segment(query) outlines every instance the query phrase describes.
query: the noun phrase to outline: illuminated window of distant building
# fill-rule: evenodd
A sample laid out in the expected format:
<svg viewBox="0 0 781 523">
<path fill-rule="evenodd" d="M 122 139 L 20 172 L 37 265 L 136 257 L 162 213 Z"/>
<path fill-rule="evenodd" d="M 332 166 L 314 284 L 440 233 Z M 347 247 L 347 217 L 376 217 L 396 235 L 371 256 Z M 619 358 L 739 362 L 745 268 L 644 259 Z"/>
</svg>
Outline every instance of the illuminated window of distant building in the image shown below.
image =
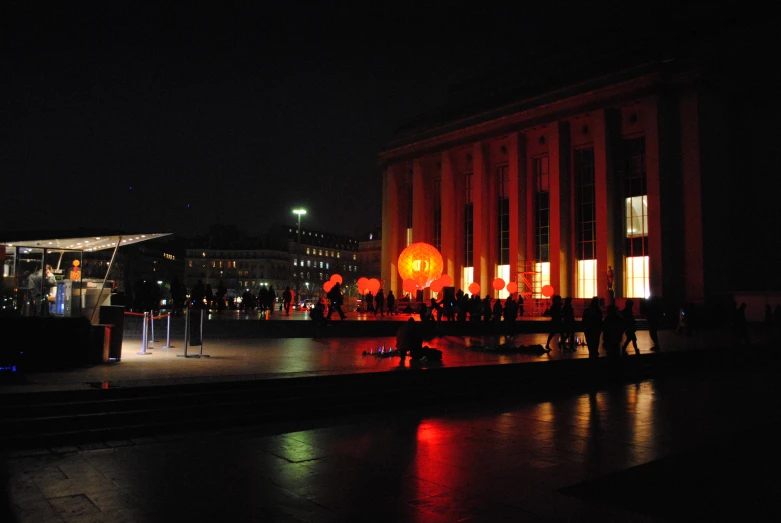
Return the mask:
<svg viewBox="0 0 781 523">
<path fill-rule="evenodd" d="M 321 260 L 319 263 L 319 268 L 323 268 L 323 263 Z"/>
<path fill-rule="evenodd" d="M 336 256 L 338 259 L 340 258 L 340 254 L 342 253 L 338 252 L 337 251 Z"/>
<path fill-rule="evenodd" d="M 532 282 L 534 297 L 541 298 L 542 296 L 540 290 L 546 285 L 550 285 L 550 262 L 534 262 L 534 273 L 532 276 Z"/>
<path fill-rule="evenodd" d="M 441 251 L 441 236 L 442 232 L 441 223 L 442 212 L 441 199 L 441 178 L 438 177 L 433 180 L 433 225 L 433 244 L 436 249 Z"/>
<path fill-rule="evenodd" d="M 322 280 L 323 280 L 323 274 L 321 271 L 319 274 L 319 279 Z"/>
<path fill-rule="evenodd" d="M 318 252 L 319 257 L 320 256 L 323 256 L 323 251 L 321 248 Z"/>
<path fill-rule="evenodd" d="M 645 298 L 650 296 L 649 260 L 648 251 L 648 223 L 647 186 L 645 164 L 645 137 L 623 140 L 624 160 L 622 167 L 622 174 L 624 194 L 624 221 L 626 232 L 625 238 L 624 297 Z"/>
<path fill-rule="evenodd" d="M 550 229 L 549 158 L 546 156 L 532 159 L 532 165 L 534 181 L 534 240 L 535 256 L 538 262 L 549 262 Z"/>
<path fill-rule="evenodd" d="M 298 264 L 298 259 L 294 258 L 293 263 L 294 261 L 294 266 L 297 266 Z"/>
<path fill-rule="evenodd" d="M 464 266 L 471 266 L 473 262 L 473 229 L 474 225 L 473 216 L 473 172 L 468 172 L 464 174 L 464 194 L 465 198 L 464 217 Z M 471 281 L 466 284 L 471 283 Z"/>
<path fill-rule="evenodd" d="M 595 197 L 594 168 L 594 155 L 593 148 L 588 147 L 573 150 L 573 163 L 575 190 L 575 208 L 576 246 L 577 271 L 576 298 L 590 298 L 598 295 L 597 291 L 596 272 L 597 268 L 596 257 L 596 220 Z"/>
<path fill-rule="evenodd" d="M 214 268 L 216 268 L 216 261 L 212 261 L 211 263 L 211 267 Z"/>
<path fill-rule="evenodd" d="M 309 255 L 310 255 L 310 249 L 308 246 L 306 249 L 306 254 Z"/>
<path fill-rule="evenodd" d="M 306 260 L 306 265 L 307 267 L 311 267 L 311 260 Z"/>
<path fill-rule="evenodd" d="M 192 260 L 188 260 L 188 267 L 193 267 Z"/>
<path fill-rule="evenodd" d="M 353 260 L 356 260 L 357 258 L 357 257 L 354 253 L 353 255 Z"/>
<path fill-rule="evenodd" d="M 325 266 L 326 269 L 329 269 L 329 263 L 326 263 Z"/>
</svg>

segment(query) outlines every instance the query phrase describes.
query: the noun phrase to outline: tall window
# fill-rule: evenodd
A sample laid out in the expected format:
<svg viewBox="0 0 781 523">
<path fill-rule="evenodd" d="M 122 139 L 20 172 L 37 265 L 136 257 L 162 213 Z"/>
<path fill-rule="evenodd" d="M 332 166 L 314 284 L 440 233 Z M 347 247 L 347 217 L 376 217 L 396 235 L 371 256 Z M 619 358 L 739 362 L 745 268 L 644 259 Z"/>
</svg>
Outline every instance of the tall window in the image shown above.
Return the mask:
<svg viewBox="0 0 781 523">
<path fill-rule="evenodd" d="M 497 180 L 497 239 L 498 250 L 497 259 L 500 265 L 509 265 L 510 261 L 510 227 L 509 204 L 509 167 L 505 165 L 503 166 L 498 166 L 496 170 Z"/>
<path fill-rule="evenodd" d="M 465 204 L 464 213 L 464 266 L 472 267 L 473 261 L 473 234 L 474 230 L 473 211 L 473 196 L 472 192 L 473 188 L 473 173 L 469 172 L 464 175 Z"/>
<path fill-rule="evenodd" d="M 575 186 L 576 234 L 577 286 L 577 298 L 589 298 L 597 295 L 596 230 L 595 188 L 594 179 L 594 157 L 593 148 L 575 149 L 573 156 L 573 165 Z"/>
<path fill-rule="evenodd" d="M 433 243 L 437 250 L 441 251 L 441 218 L 442 214 L 441 197 L 441 178 L 435 178 L 433 185 Z"/>
<path fill-rule="evenodd" d="M 648 230 L 647 187 L 645 163 L 645 141 L 644 137 L 623 140 L 624 159 L 622 175 L 625 203 L 624 223 L 626 231 L 625 250 L 625 297 L 650 297 L 649 261 L 648 252 Z"/>
<path fill-rule="evenodd" d="M 533 200 L 534 206 L 534 250 L 536 259 L 534 263 L 533 290 L 536 296 L 540 297 L 541 287 L 550 284 L 550 267 L 549 258 L 550 236 L 550 207 L 549 160 L 547 156 L 532 159 L 532 168 L 534 188 Z"/>
<path fill-rule="evenodd" d="M 407 199 L 406 234 L 406 246 L 409 246 L 412 242 L 413 211 L 413 194 L 412 171 L 409 171 L 405 180 L 406 185 Z"/>
</svg>

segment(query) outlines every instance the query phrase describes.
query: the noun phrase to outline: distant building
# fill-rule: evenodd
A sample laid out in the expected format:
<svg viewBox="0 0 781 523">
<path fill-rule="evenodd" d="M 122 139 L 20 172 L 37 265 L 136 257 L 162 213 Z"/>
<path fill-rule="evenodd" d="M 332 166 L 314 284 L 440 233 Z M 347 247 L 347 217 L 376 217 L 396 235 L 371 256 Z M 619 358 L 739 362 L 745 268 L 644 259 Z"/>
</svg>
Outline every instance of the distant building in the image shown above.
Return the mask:
<svg viewBox="0 0 781 523">
<path fill-rule="evenodd" d="M 357 261 L 359 269 L 359 277 L 365 277 L 369 279 L 375 278 L 382 281 L 382 229 L 379 227 L 365 234 L 359 239 L 358 244 Z"/>
</svg>

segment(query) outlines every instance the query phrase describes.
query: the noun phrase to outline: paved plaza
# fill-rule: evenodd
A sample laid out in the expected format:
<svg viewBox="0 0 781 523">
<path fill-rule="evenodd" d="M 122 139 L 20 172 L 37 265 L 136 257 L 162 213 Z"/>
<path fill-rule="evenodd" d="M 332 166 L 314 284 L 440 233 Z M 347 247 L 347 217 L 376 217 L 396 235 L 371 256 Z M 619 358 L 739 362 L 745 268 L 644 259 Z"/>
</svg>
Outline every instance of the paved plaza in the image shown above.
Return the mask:
<svg viewBox="0 0 781 523">
<path fill-rule="evenodd" d="M 758 325 L 751 335 L 764 343 L 757 348 L 734 348 L 735 367 L 621 382 L 596 383 L 587 390 L 554 386 L 517 396 L 491 397 L 438 404 L 388 397 L 377 390 L 377 403 L 402 401 L 398 409 L 305 418 L 203 430 L 159 433 L 63 446 L 8 450 L 0 460 L 7 499 L 2 522 L 157 522 L 161 521 L 336 522 L 673 521 L 762 521 L 779 510 L 779 452 L 776 444 L 778 358 Z M 147 355 L 138 355 L 141 341 L 130 331 L 119 363 L 53 372 L 33 372 L 17 382 L 0 385 L 0 395 L 83 390 L 100 383 L 123 388 L 365 373 L 428 372 L 395 358 L 364 356 L 362 351 L 395 345 L 393 337 L 356 338 L 206 339 L 203 350 L 210 358 L 182 359 L 182 339 L 172 337 L 170 349 L 157 340 Z M 503 343 L 531 345 L 545 342 L 546 334 L 520 334 L 513 338 L 444 336 L 427 342 L 443 351 L 442 368 L 541 363 L 588 358 L 584 347 L 574 352 L 553 351 L 547 355 L 500 354 L 479 348 Z M 702 332 L 689 337 L 662 330 L 660 343 L 667 352 L 726 347 L 732 342 L 727 331 Z M 640 357 L 648 355 L 651 344 L 646 331 L 639 331 Z"/>
</svg>

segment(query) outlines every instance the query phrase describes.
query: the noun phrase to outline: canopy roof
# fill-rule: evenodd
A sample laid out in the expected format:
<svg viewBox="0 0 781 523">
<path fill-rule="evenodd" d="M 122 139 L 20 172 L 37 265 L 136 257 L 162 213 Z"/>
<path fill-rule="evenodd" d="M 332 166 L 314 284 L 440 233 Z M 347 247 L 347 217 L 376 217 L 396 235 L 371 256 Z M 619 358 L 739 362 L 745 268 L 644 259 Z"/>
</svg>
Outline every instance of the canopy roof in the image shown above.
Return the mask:
<svg viewBox="0 0 781 523">
<path fill-rule="evenodd" d="M 79 250 L 88 252 L 112 248 L 116 247 L 119 241 L 119 247 L 170 235 L 171 233 L 136 233 L 136 234 L 113 232 L 113 233 L 78 236 L 74 234 L 67 234 L 60 236 L 55 233 L 42 234 L 30 233 L 19 233 L 10 235 L 16 240 L 0 241 L 0 244 L 10 248 L 14 247 L 48 249 Z"/>
</svg>

